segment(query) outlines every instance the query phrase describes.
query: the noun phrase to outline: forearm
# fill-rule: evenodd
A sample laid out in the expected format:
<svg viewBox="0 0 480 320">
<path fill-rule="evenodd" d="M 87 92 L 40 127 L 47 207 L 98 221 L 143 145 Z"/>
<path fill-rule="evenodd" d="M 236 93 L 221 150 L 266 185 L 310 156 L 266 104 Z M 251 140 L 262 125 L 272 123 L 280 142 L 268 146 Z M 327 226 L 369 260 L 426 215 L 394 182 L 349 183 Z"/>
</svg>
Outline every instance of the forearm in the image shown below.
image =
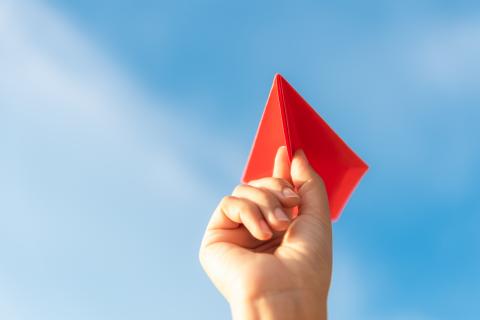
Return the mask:
<svg viewBox="0 0 480 320">
<path fill-rule="evenodd" d="M 327 314 L 326 299 L 309 294 L 293 294 L 290 292 L 271 294 L 269 296 L 252 299 L 241 299 L 230 303 L 232 315 L 233 320 L 323 320 L 327 320 Z"/>
</svg>

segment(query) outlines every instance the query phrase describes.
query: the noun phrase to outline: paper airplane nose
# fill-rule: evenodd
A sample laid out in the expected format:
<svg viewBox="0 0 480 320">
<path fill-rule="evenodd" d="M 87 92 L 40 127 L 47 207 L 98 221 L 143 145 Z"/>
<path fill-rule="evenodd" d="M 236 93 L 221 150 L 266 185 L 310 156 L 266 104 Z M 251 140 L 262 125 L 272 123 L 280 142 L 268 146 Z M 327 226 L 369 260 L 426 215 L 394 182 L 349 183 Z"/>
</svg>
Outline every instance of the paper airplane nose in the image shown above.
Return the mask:
<svg viewBox="0 0 480 320">
<path fill-rule="evenodd" d="M 280 146 L 287 146 L 290 162 L 297 149 L 303 149 L 311 165 L 324 181 L 327 191 L 332 220 L 338 219 L 352 192 L 368 169 L 367 165 L 333 130 L 320 116 L 281 75 L 276 74 L 273 83 L 263 115 L 261 119 L 248 161 L 245 168 L 242 180 L 244 183 L 264 177 L 272 176 L 274 161 L 277 150 Z"/>
</svg>

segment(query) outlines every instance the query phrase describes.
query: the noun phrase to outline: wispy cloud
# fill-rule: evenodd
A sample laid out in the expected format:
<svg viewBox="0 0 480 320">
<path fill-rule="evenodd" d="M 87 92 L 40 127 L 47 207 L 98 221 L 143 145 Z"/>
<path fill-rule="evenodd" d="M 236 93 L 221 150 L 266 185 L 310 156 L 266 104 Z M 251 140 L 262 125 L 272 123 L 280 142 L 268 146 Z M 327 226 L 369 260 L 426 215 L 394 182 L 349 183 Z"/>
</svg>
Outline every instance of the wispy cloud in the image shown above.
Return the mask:
<svg viewBox="0 0 480 320">
<path fill-rule="evenodd" d="M 359 319 L 367 319 L 370 311 L 368 309 L 372 299 L 372 289 L 376 284 L 376 280 L 368 277 L 368 273 L 358 260 L 349 255 L 347 250 L 337 250 L 335 255 L 334 264 L 334 271 L 332 285 L 329 301 L 329 312 L 333 318 L 338 320 Z"/>
<path fill-rule="evenodd" d="M 0 250 L 13 260 L 0 269 L 0 286 L 3 304 L 0 315 L 9 319 L 30 319 L 34 312 L 51 315 L 52 309 L 40 311 L 47 304 L 58 305 L 61 300 L 62 307 L 56 310 L 61 315 L 68 308 L 78 315 L 81 309 L 91 309 L 89 317 L 102 313 L 109 306 L 95 306 L 60 297 L 62 291 L 78 298 L 79 292 L 93 290 L 78 283 L 52 284 L 59 277 L 71 276 L 62 269 L 71 268 L 78 277 L 82 272 L 74 268 L 88 268 L 88 263 L 82 262 L 66 248 L 80 251 L 83 258 L 96 260 L 108 268 L 120 264 L 132 265 L 117 252 L 104 257 L 102 251 L 122 247 L 122 254 L 130 259 L 142 259 L 129 242 L 122 237 L 138 238 L 151 232 L 142 224 L 127 221 L 138 219 L 149 220 L 154 213 L 138 212 L 134 210 L 158 210 L 158 214 L 176 215 L 176 218 L 152 219 L 156 222 L 198 224 L 207 213 L 205 203 L 217 190 L 202 181 L 202 176 L 194 172 L 187 156 L 194 154 L 198 159 L 207 158 L 226 173 L 234 171 L 241 157 L 220 138 L 209 136 L 201 126 L 175 114 L 170 103 L 155 100 L 128 79 L 127 75 L 59 13 L 36 2 L 20 5 L 12 0 L 0 3 L 0 106 L 3 155 L 0 161 L 2 175 L 0 213 Z M 357 262 L 342 257 L 337 264 L 331 306 L 337 319 L 350 319 L 366 312 L 368 289 L 361 281 Z M 20 283 L 25 271 L 34 275 L 13 293 L 12 287 L 1 280 L 9 278 Z M 31 264 L 35 260 L 38 266 L 12 271 L 21 264 Z M 107 276 L 100 266 L 93 277 L 98 278 Z M 27 294 L 36 297 L 42 294 L 42 299 L 15 298 Z M 63 259 L 70 259 L 79 265 L 75 266 Z M 196 143 L 208 141 L 206 148 Z M 204 209 L 203 215 L 192 210 Z M 173 212 L 180 207 L 186 212 Z M 129 269 L 121 276 L 128 277 Z"/>
<path fill-rule="evenodd" d="M 439 22 L 417 34 L 410 53 L 411 55 L 413 71 L 416 73 L 416 78 L 425 85 L 430 87 L 439 91 L 457 94 L 462 93 L 476 93 L 480 82 L 480 22 L 478 14 L 473 16 Z"/>
<path fill-rule="evenodd" d="M 175 311 L 174 297 L 182 294 L 187 299 L 197 292 L 200 274 L 193 274 L 191 264 L 196 258 L 197 239 L 220 190 L 210 182 L 219 172 L 233 182 L 244 157 L 221 137 L 209 134 L 208 127 L 174 111 L 175 102 L 163 100 L 142 90 L 117 63 L 60 13 L 40 2 L 4 0 L 0 3 L 0 227 L 0 318 L 13 319 L 73 319 L 72 313 L 81 318 L 139 318 L 131 309 L 144 310 L 144 315 L 159 315 L 186 318 L 200 308 L 209 308 L 204 294 L 198 294 L 191 302 L 191 308 Z M 402 99 L 401 81 L 386 84 L 385 80 L 394 77 L 383 73 L 392 71 L 406 82 L 413 81 L 423 89 L 457 94 L 472 90 L 478 82 L 479 32 L 478 18 L 439 25 L 435 24 L 393 46 L 378 53 L 375 46 L 351 54 L 377 61 L 364 66 L 377 66 L 378 70 L 357 73 L 363 78 L 352 78 L 347 97 L 354 99 L 367 96 L 363 105 L 372 104 L 363 117 L 353 117 L 370 139 L 365 145 L 371 156 L 385 162 L 372 164 L 371 176 L 385 174 L 401 188 L 410 185 L 437 199 L 453 192 L 460 196 L 470 183 L 478 154 L 472 151 L 473 137 L 463 124 L 473 105 L 462 105 L 460 112 L 432 125 L 431 113 Z M 399 306 L 398 316 L 377 311 L 375 299 L 383 291 L 389 290 L 388 273 L 381 281 L 371 282 L 375 276 L 367 269 L 379 266 L 349 254 L 344 247 L 336 261 L 331 300 L 331 315 L 335 319 L 430 319 L 421 311 Z M 342 56 L 335 72 L 345 65 L 345 76 L 362 67 L 362 61 Z M 434 146 L 426 131 L 446 138 Z M 200 162 L 215 170 L 215 174 L 198 171 Z M 270 55 L 270 51 L 256 48 L 252 52 Z M 398 69 L 385 66 L 393 61 L 399 64 Z M 416 216 L 400 212 L 410 222 Z M 379 196 L 377 190 L 372 190 L 371 200 Z M 187 271 L 182 278 L 174 276 L 182 271 Z M 390 39 L 399 35 L 385 34 Z M 346 92 L 331 92 L 340 96 Z M 163 287 L 176 292 L 164 292 Z M 164 309 L 158 310 L 158 300 Z"/>
<path fill-rule="evenodd" d="M 2 147 L 0 162 L 0 261 L 0 291 L 2 298 L 1 318 L 15 319 L 16 312 L 19 319 L 42 318 L 62 318 L 89 314 L 88 319 L 112 310 L 108 303 L 118 304 L 113 315 L 142 304 L 145 312 L 153 312 L 144 305 L 153 302 L 144 296 L 156 290 L 157 298 L 166 301 L 171 298 L 156 281 L 178 281 L 174 287 L 181 290 L 194 275 L 187 275 L 179 281 L 168 275 L 170 270 L 196 261 L 196 243 L 217 191 L 204 177 L 192 159 L 191 148 L 205 158 L 209 151 L 198 148 L 197 141 L 209 141 L 209 147 L 229 151 L 228 145 L 218 137 L 213 137 L 200 125 L 174 111 L 175 104 L 146 93 L 76 27 L 59 13 L 39 2 L 32 1 L 20 2 L 7 0 L 0 3 L 0 141 Z M 182 232 L 187 252 L 177 252 L 172 240 L 174 232 L 164 232 L 173 226 Z M 108 283 L 121 283 L 122 288 L 133 291 L 144 290 L 134 297 Z M 156 310 L 162 314 L 169 314 L 169 303 L 165 303 L 165 310 Z M 2 279 L 8 279 L 15 284 L 15 292 Z M 102 300 L 101 296 L 111 296 L 110 302 Z M 221 154 L 212 160 L 221 162 Z M 152 283 L 139 287 L 139 282 Z M 163 265 L 162 272 L 158 273 L 159 264 Z"/>
<path fill-rule="evenodd" d="M 179 197 L 179 188 L 185 191 L 196 189 L 200 183 L 188 160 L 177 156 L 187 148 L 195 146 L 193 137 L 208 139 L 208 133 L 202 128 L 174 112 L 174 104 L 154 99 L 144 92 L 123 73 L 120 67 L 114 64 L 73 26 L 54 10 L 32 1 L 19 4 L 13 1 L 3 1 L 0 5 L 0 35 L 2 39 L 0 46 L 0 100 L 2 117 L 6 123 L 2 126 L 3 138 L 8 147 L 4 161 L 13 157 L 25 161 L 23 152 L 29 152 L 43 146 L 45 154 L 69 157 L 67 152 L 75 152 L 75 162 L 81 164 L 82 160 L 89 161 L 90 153 L 96 153 L 96 157 L 109 158 L 117 168 L 122 165 L 131 168 L 123 173 L 128 176 L 133 174 L 149 180 L 168 197 Z M 41 165 L 40 159 L 28 159 L 26 164 L 33 166 Z M 16 178 L 22 177 L 10 172 L 8 176 Z M 215 138 L 213 142 L 221 144 L 221 139 Z M 192 130 L 182 130 L 186 127 L 197 127 Z M 189 185 L 182 184 L 188 177 Z M 50 151 L 47 147 L 58 147 Z"/>
</svg>

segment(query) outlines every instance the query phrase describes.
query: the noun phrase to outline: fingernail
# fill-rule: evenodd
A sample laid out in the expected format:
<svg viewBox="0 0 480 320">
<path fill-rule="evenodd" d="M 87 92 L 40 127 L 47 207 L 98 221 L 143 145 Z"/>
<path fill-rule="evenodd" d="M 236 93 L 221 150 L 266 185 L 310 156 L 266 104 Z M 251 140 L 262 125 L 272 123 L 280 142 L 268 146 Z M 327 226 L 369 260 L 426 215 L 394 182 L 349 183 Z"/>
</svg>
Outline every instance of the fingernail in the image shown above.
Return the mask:
<svg viewBox="0 0 480 320">
<path fill-rule="evenodd" d="M 282 209 L 277 207 L 274 211 L 274 216 L 275 216 L 277 220 L 282 221 L 290 221 L 289 217 L 286 214 Z"/>
<path fill-rule="evenodd" d="M 288 188 L 284 188 L 282 191 L 282 193 L 285 197 L 290 198 L 297 198 L 299 197 L 297 193 L 295 193 L 292 189 Z"/>
<path fill-rule="evenodd" d="M 260 220 L 259 223 L 261 231 L 265 234 L 269 236 L 273 235 L 272 234 L 272 232 L 267 224 L 264 220 Z"/>
</svg>

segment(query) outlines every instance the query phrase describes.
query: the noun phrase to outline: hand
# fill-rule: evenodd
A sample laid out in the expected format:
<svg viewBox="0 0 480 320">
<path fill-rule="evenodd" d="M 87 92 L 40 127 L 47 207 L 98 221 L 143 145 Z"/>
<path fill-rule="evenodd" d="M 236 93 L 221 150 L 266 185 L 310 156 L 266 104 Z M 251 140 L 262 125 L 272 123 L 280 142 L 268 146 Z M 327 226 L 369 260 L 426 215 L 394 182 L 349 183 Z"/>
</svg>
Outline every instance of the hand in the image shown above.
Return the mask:
<svg viewBox="0 0 480 320">
<path fill-rule="evenodd" d="M 332 232 L 326 191 L 322 180 L 309 164 L 303 151 L 297 151 L 290 165 L 285 147 L 280 147 L 276 154 L 273 176 L 249 182 L 248 184 L 237 186 L 231 196 L 224 197 L 214 212 L 207 227 L 200 249 L 200 260 L 209 277 L 230 304 L 234 319 L 326 319 L 326 302 L 331 279 L 332 259 Z"/>
</svg>

